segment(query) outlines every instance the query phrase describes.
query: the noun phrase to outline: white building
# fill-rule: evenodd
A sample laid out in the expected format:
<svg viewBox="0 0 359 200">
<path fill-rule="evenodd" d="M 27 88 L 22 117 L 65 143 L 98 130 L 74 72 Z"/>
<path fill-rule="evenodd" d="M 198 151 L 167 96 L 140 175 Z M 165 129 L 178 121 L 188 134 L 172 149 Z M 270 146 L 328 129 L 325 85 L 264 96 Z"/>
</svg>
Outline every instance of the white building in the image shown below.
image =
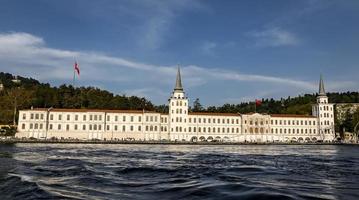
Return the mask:
<svg viewBox="0 0 359 200">
<path fill-rule="evenodd" d="M 152 140 L 189 141 L 215 141 L 238 142 L 286 142 L 293 141 L 302 142 L 317 141 L 321 140 L 326 141 L 332 141 L 335 139 L 334 124 L 334 115 L 333 104 L 328 102 L 328 98 L 325 93 L 323 80 L 321 76 L 319 87 L 319 94 L 317 98 L 317 103 L 312 107 L 313 116 L 299 115 L 262 114 L 256 113 L 243 114 L 221 113 L 199 113 L 189 112 L 188 107 L 188 100 L 183 89 L 181 79 L 180 70 L 178 69 L 175 88 L 169 100 L 169 113 L 165 114 L 148 111 L 120 110 L 65 109 L 49 109 L 41 108 L 26 110 L 20 110 L 19 114 L 17 138 L 27 138 L 48 139 L 52 138 L 63 139 L 69 139 L 90 140 L 94 139 L 103 140 L 135 140 L 148 141 Z"/>
</svg>

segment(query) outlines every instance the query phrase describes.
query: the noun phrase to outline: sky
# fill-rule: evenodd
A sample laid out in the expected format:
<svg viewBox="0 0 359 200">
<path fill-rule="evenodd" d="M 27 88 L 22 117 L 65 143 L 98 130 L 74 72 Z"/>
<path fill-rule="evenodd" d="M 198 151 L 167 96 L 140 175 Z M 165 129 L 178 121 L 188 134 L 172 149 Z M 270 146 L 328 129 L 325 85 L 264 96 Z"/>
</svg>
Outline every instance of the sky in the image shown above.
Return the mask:
<svg viewBox="0 0 359 200">
<path fill-rule="evenodd" d="M 0 0 L 0 71 L 37 79 L 55 86 L 63 84 L 72 84 L 73 74 L 73 65 L 76 59 L 80 67 L 80 75 L 75 82 L 75 86 L 93 86 L 111 91 L 115 94 L 145 97 L 157 105 L 166 103 L 174 87 L 177 65 L 181 68 L 183 85 L 191 104 L 197 97 L 204 106 L 245 102 L 263 98 L 278 98 L 318 92 L 319 75 L 323 75 L 327 92 L 359 91 L 359 0 L 336 1 L 328 0 L 275 0 L 271 1 L 253 0 L 230 0 L 226 1 L 200 0 L 65 0 L 58 1 L 40 0 Z"/>
</svg>

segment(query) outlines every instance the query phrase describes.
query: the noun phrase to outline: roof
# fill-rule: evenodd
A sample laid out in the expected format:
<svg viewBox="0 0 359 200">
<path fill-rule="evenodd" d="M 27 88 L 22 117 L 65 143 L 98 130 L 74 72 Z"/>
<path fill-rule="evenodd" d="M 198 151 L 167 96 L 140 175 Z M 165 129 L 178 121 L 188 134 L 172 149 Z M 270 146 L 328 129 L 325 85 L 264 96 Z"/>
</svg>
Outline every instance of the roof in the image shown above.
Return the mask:
<svg viewBox="0 0 359 200">
<path fill-rule="evenodd" d="M 319 91 L 319 95 L 322 96 L 326 96 L 325 90 L 324 87 L 324 82 L 321 74 L 320 76 Z"/>
<path fill-rule="evenodd" d="M 115 113 L 134 113 L 138 114 L 147 113 L 158 113 L 154 111 L 140 110 L 119 110 L 101 109 L 76 109 L 58 108 L 53 108 L 55 109 L 51 109 L 50 112 L 98 112 Z M 23 111 L 46 111 L 50 109 L 48 108 L 35 108 L 33 109 L 28 109 Z M 160 114 L 159 112 L 158 114 Z"/>
<path fill-rule="evenodd" d="M 240 116 L 240 114 L 238 113 L 222 113 L 206 112 L 191 112 L 187 114 L 192 115 L 200 115 L 215 116 Z"/>
<path fill-rule="evenodd" d="M 182 83 L 181 79 L 181 75 L 179 65 L 178 68 L 176 78 L 176 82 L 174 90 L 177 91 L 183 91 Z"/>
<path fill-rule="evenodd" d="M 269 116 L 274 117 L 283 117 L 298 118 L 315 118 L 317 117 L 309 115 L 305 115 L 289 114 L 272 114 Z"/>
</svg>

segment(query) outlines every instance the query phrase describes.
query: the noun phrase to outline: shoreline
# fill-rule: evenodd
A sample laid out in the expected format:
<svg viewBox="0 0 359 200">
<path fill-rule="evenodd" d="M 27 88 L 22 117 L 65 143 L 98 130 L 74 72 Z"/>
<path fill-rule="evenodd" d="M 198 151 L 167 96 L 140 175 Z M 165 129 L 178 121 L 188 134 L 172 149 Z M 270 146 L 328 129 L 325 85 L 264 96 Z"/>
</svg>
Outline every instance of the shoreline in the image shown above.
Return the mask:
<svg viewBox="0 0 359 200">
<path fill-rule="evenodd" d="M 289 143 L 275 142 L 271 143 L 267 142 L 245 142 L 247 143 L 239 142 L 187 142 L 175 141 L 177 142 L 171 141 L 106 141 L 100 140 L 102 141 L 82 140 L 84 141 L 78 140 L 32 140 L 6 139 L 4 140 L 0 140 L 0 144 L 13 144 L 22 143 L 45 144 L 124 144 L 155 145 L 359 145 L 359 143 L 323 143 L 325 142 L 317 143 L 307 143 L 287 142 Z"/>
</svg>

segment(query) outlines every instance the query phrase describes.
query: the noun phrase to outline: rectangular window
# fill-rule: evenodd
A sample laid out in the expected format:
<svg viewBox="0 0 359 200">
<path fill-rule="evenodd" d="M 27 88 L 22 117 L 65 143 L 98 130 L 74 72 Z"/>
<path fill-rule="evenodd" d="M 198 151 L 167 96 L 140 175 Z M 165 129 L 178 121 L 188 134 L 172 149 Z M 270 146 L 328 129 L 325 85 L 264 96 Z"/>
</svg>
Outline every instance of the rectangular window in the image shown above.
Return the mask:
<svg viewBox="0 0 359 200">
<path fill-rule="evenodd" d="M 118 121 L 118 116 L 116 114 L 115 119 L 115 121 Z"/>
<path fill-rule="evenodd" d="M 30 115 L 30 119 L 34 119 L 34 114 L 32 112 Z"/>
<path fill-rule="evenodd" d="M 58 116 L 58 120 L 62 120 L 62 115 L 60 113 Z"/>
<path fill-rule="evenodd" d="M 69 131 L 69 125 L 67 123 L 66 127 L 66 131 Z"/>
<path fill-rule="evenodd" d="M 67 119 L 69 122 L 70 118 L 70 115 L 67 115 Z"/>
<path fill-rule="evenodd" d="M 24 112 L 23 116 L 23 120 L 27 119 L 26 118 L 26 114 Z"/>
<path fill-rule="evenodd" d="M 33 124 L 31 122 L 30 127 L 30 129 L 33 129 Z"/>
<path fill-rule="evenodd" d="M 107 121 L 110 121 L 110 116 L 107 116 Z"/>
<path fill-rule="evenodd" d="M 38 129 L 43 129 L 43 124 L 40 124 L 40 128 Z"/>
<path fill-rule="evenodd" d="M 78 121 L 78 115 L 75 115 L 75 121 Z"/>
<path fill-rule="evenodd" d="M 97 115 L 94 115 L 94 121 L 97 121 Z"/>
<path fill-rule="evenodd" d="M 139 122 L 141 122 L 141 116 L 139 116 L 138 119 Z"/>
<path fill-rule="evenodd" d="M 123 116 L 123 122 L 127 121 L 126 120 L 126 116 Z"/>
<path fill-rule="evenodd" d="M 86 130 L 86 125 L 83 125 L 82 130 Z"/>
<path fill-rule="evenodd" d="M 40 119 L 44 119 L 44 115 L 42 113 L 40 116 Z"/>
<path fill-rule="evenodd" d="M 110 125 L 107 125 L 107 130 L 110 130 Z"/>
<path fill-rule="evenodd" d="M 52 130 L 53 128 L 53 124 L 49 124 L 49 129 Z"/>
<path fill-rule="evenodd" d="M 132 122 L 134 121 L 134 117 L 132 115 L 130 118 L 131 123 Z"/>
<path fill-rule="evenodd" d="M 102 121 L 102 115 L 99 115 L 99 121 Z"/>
<path fill-rule="evenodd" d="M 118 128 L 117 129 L 117 125 L 116 126 L 115 124 L 114 129 L 116 132 Z"/>
<path fill-rule="evenodd" d="M 53 120 L 53 114 L 50 114 L 50 120 Z"/>
<path fill-rule="evenodd" d="M 102 130 L 102 126 L 100 124 L 98 127 L 98 130 Z"/>
<path fill-rule="evenodd" d="M 76 123 L 74 126 L 74 130 L 77 130 L 78 129 L 78 125 Z"/>
<path fill-rule="evenodd" d="M 86 121 L 86 115 L 83 115 L 83 121 Z"/>
<path fill-rule="evenodd" d="M 138 131 L 141 131 L 141 126 L 138 126 Z"/>
<path fill-rule="evenodd" d="M 61 130 L 61 124 L 58 124 L 58 130 Z"/>
<path fill-rule="evenodd" d="M 39 119 L 39 114 L 37 114 L 39 113 L 35 114 L 35 119 Z"/>
<path fill-rule="evenodd" d="M 93 117 L 94 116 L 90 115 L 89 120 L 92 121 Z"/>
<path fill-rule="evenodd" d="M 22 127 L 23 131 L 25 128 L 25 124 L 23 122 Z"/>
</svg>

